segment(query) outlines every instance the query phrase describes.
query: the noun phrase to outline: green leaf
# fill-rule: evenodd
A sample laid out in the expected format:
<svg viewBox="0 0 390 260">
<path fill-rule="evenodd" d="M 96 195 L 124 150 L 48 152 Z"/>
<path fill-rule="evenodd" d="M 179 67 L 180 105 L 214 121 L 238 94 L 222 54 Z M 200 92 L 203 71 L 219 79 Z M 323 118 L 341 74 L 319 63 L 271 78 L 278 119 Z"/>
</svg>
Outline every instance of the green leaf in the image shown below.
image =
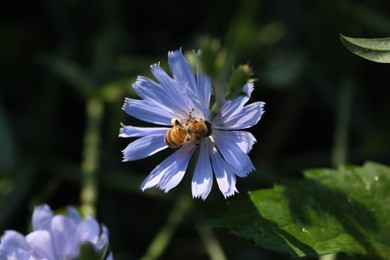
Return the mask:
<svg viewBox="0 0 390 260">
<path fill-rule="evenodd" d="M 353 53 L 361 57 L 375 62 L 384 63 L 390 63 L 390 37 L 384 38 L 375 38 L 371 39 L 361 38 L 353 38 L 342 35 L 339 36 L 342 42 L 347 48 L 349 50 Z"/>
<path fill-rule="evenodd" d="M 341 252 L 351 256 L 356 256 L 388 259 L 390 255 L 390 167 L 370 162 L 361 167 L 349 166 L 340 167 L 336 170 L 328 169 L 317 169 L 304 172 L 305 179 L 300 181 L 292 181 L 277 185 L 271 189 L 258 190 L 251 193 L 249 199 L 244 201 L 237 201 L 231 204 L 231 210 L 221 218 L 212 220 L 209 224 L 218 227 L 226 227 L 239 236 L 254 239 L 256 244 L 267 249 L 300 257 L 315 256 Z"/>
</svg>

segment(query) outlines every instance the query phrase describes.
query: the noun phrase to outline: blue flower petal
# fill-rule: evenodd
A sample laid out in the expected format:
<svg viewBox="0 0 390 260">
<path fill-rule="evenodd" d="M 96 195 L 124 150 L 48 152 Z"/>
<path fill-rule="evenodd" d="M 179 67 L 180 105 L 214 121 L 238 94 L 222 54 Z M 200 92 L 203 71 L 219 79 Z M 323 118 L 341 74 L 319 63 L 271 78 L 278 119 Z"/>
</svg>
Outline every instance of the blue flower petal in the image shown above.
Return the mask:
<svg viewBox="0 0 390 260">
<path fill-rule="evenodd" d="M 81 245 L 82 244 L 88 242 L 95 244 L 98 242 L 100 235 L 101 229 L 99 224 L 94 218 L 89 215 L 87 215 L 82 223 L 78 226 L 77 233 L 77 238 Z"/>
<path fill-rule="evenodd" d="M 190 104 L 189 100 L 186 94 L 185 87 L 184 85 L 180 85 L 177 81 L 173 80 L 160 66 L 155 64 L 151 66 L 151 70 L 153 74 L 156 79 L 167 92 L 169 92 L 172 97 L 172 100 L 176 101 L 175 102 L 175 106 L 188 113 L 192 108 Z"/>
<path fill-rule="evenodd" d="M 223 131 L 215 130 L 213 134 L 214 143 L 226 162 L 233 168 L 231 168 L 236 175 L 242 177 L 246 177 L 249 173 L 255 169 L 247 153 L 242 150 L 237 144 L 235 140 L 237 136 L 235 132 L 229 131 Z"/>
<path fill-rule="evenodd" d="M 157 103 L 166 110 L 172 112 L 172 108 L 178 107 L 184 111 L 188 110 L 187 102 L 186 104 L 184 101 L 185 100 L 180 92 L 180 87 L 173 85 L 177 82 L 170 82 L 168 86 L 162 85 L 155 82 L 148 78 L 139 76 L 133 86 L 134 89 L 141 98 L 146 101 Z"/>
<path fill-rule="evenodd" d="M 210 144 L 208 139 L 205 139 L 200 145 L 199 157 L 195 168 L 193 177 L 192 182 L 192 192 L 193 198 L 201 198 L 205 200 L 209 194 L 211 190 L 213 181 L 213 173 L 210 160 L 209 151 Z"/>
<path fill-rule="evenodd" d="M 28 244 L 34 251 L 33 255 L 37 258 L 40 259 L 44 258 L 45 259 L 51 260 L 58 259 L 56 256 L 54 249 L 52 245 L 51 236 L 48 230 L 38 230 L 34 231 L 26 236 L 26 241 Z"/>
<path fill-rule="evenodd" d="M 79 213 L 74 207 L 68 206 L 67 209 L 68 213 L 67 216 L 76 224 L 80 224 L 82 221 L 82 219 Z"/>
<path fill-rule="evenodd" d="M 242 108 L 245 104 L 249 100 L 254 89 L 254 84 L 252 83 L 247 83 L 242 89 L 242 94 L 246 94 L 245 95 L 241 95 L 234 99 L 235 100 L 230 100 L 226 103 L 232 102 L 234 105 L 229 112 L 229 114 L 233 114 L 237 111 L 234 111 L 239 107 L 233 107 L 236 105 L 240 107 Z"/>
<path fill-rule="evenodd" d="M 141 189 L 144 190 L 156 186 L 165 191 L 166 192 L 175 187 L 180 182 L 183 177 L 185 173 L 190 159 L 196 147 L 197 146 L 191 145 L 185 145 L 177 150 L 177 151 L 166 159 L 155 168 L 148 176 L 141 185 Z"/>
<path fill-rule="evenodd" d="M 113 258 L 114 260 L 113 255 L 111 251 L 106 260 L 113 260 Z"/>
<path fill-rule="evenodd" d="M 238 192 L 236 188 L 236 179 L 235 175 L 231 170 L 231 168 L 227 163 L 221 156 L 216 148 L 217 147 L 213 147 L 211 153 L 210 153 L 212 165 L 217 182 L 220 190 L 224 196 L 226 198 L 235 194 L 235 192 Z"/>
<path fill-rule="evenodd" d="M 191 111 L 193 117 L 197 118 L 201 118 L 205 120 L 210 122 L 211 120 L 211 113 L 208 107 L 204 106 L 203 104 L 192 91 L 193 90 L 189 90 L 189 96 L 191 100 Z"/>
<path fill-rule="evenodd" d="M 32 250 L 31 250 L 26 241 L 24 236 L 18 232 L 11 230 L 6 230 L 1 238 L 0 249 L 0 259 L 29 259 Z"/>
<path fill-rule="evenodd" d="M 179 84 L 183 94 L 186 99 L 187 105 L 190 112 L 193 108 L 194 110 L 193 116 L 204 119 L 210 121 L 211 117 L 209 109 L 209 101 L 211 93 L 211 85 L 205 76 L 201 73 L 201 77 L 199 82 L 195 82 L 195 77 L 191 67 L 188 63 L 183 55 L 180 50 L 176 51 L 172 51 L 168 53 L 168 60 L 169 64 L 173 77 Z M 200 114 L 197 114 L 199 110 Z"/>
<path fill-rule="evenodd" d="M 234 141 L 240 148 L 243 152 L 248 153 L 250 152 L 253 146 L 256 141 L 256 139 L 250 132 L 242 131 L 229 131 L 232 136 L 231 137 Z"/>
<path fill-rule="evenodd" d="M 227 117 L 225 124 L 229 129 L 230 130 L 234 130 L 245 129 L 253 126 L 257 124 L 261 117 L 264 111 L 263 109 L 264 103 L 262 102 L 256 102 L 246 106 L 238 113 L 236 115 Z"/>
<path fill-rule="evenodd" d="M 227 100 L 221 109 L 213 120 L 213 127 L 219 129 L 229 130 L 228 126 L 225 123 L 229 117 L 233 117 L 234 116 L 241 111 L 245 104 L 245 103 L 249 101 L 249 97 L 247 96 L 240 96 L 233 100 Z"/>
<path fill-rule="evenodd" d="M 45 204 L 40 206 L 35 207 L 32 218 L 32 224 L 33 230 L 50 230 L 51 225 L 51 221 L 53 217 L 53 213 L 49 206 Z"/>
<path fill-rule="evenodd" d="M 197 91 L 195 91 L 203 104 L 206 108 L 209 108 L 210 104 L 211 90 L 211 81 L 209 77 L 208 77 L 198 69 L 197 70 Z"/>
<path fill-rule="evenodd" d="M 251 97 L 251 95 L 254 89 L 254 84 L 252 83 L 247 83 L 242 89 L 242 91 L 246 96 Z"/>
<path fill-rule="evenodd" d="M 53 245 L 55 251 L 59 255 L 71 257 L 76 257 L 79 252 L 79 243 L 78 245 L 74 238 L 75 236 L 76 226 L 72 219 L 62 215 L 57 215 L 53 217 L 51 224 L 51 241 Z"/>
<path fill-rule="evenodd" d="M 242 108 L 238 108 L 236 113 L 225 113 L 225 117 L 218 118 L 218 120 L 215 124 L 217 129 L 236 130 L 248 128 L 258 123 L 264 111 L 263 109 L 264 103 L 262 102 L 256 102 L 245 106 Z M 224 109 L 223 107 L 221 111 Z"/>
<path fill-rule="evenodd" d="M 164 134 L 157 134 L 155 135 L 151 135 L 143 137 L 132 142 L 122 151 L 123 155 L 123 161 L 131 161 L 141 159 L 147 157 L 156 153 L 168 147 L 165 143 L 164 140 Z"/>
<path fill-rule="evenodd" d="M 176 50 L 178 51 L 170 51 L 168 54 L 168 61 L 170 69 L 174 79 L 180 83 L 178 84 L 186 85 L 196 93 L 197 89 L 197 85 L 196 83 L 194 74 L 191 67 L 188 63 L 183 55 L 180 50 Z"/>
<path fill-rule="evenodd" d="M 107 250 L 109 242 L 109 233 L 107 228 L 104 224 L 103 226 L 102 224 L 99 236 L 98 241 L 96 244 L 96 246 L 97 250 L 101 251 L 101 250 L 103 251 L 101 252 L 105 254 Z"/>
<path fill-rule="evenodd" d="M 244 86 L 242 90 L 246 95 L 244 96 L 240 96 L 233 100 L 228 100 L 221 109 L 213 121 L 213 127 L 217 129 L 232 130 L 236 130 L 248 128 L 256 124 L 260 119 L 264 111 L 263 109 L 265 102 L 256 102 L 246 106 L 244 106 L 249 100 L 251 94 L 254 88 L 253 83 L 249 83 Z"/>
<path fill-rule="evenodd" d="M 122 124 L 122 128 L 120 128 L 119 137 L 125 138 L 134 137 L 140 137 L 152 135 L 165 135 L 165 134 L 169 128 L 163 127 L 139 127 L 127 126 Z"/>
<path fill-rule="evenodd" d="M 144 121 L 156 124 L 165 125 L 171 125 L 171 119 L 175 117 L 175 116 L 172 112 L 167 110 L 163 107 L 162 107 L 157 103 L 152 102 L 148 101 L 131 99 L 130 98 L 126 98 L 122 109 L 129 115 Z"/>
</svg>

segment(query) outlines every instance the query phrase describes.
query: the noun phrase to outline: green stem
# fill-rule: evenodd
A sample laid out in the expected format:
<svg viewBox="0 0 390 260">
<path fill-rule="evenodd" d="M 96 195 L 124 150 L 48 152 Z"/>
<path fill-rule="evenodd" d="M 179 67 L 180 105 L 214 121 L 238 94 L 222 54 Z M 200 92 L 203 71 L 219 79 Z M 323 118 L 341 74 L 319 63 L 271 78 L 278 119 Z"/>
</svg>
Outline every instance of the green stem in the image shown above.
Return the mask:
<svg viewBox="0 0 390 260">
<path fill-rule="evenodd" d="M 346 163 L 348 138 L 348 134 L 350 115 L 352 96 L 352 84 L 349 79 L 345 79 L 341 84 L 338 95 L 338 101 L 336 113 L 336 119 L 334 137 L 334 142 L 332 152 L 332 166 L 336 167 L 341 164 Z"/>
<path fill-rule="evenodd" d="M 167 221 L 164 225 L 159 231 L 149 246 L 145 254 L 142 258 L 142 260 L 152 260 L 157 259 L 161 256 L 168 244 L 171 239 L 172 239 L 173 235 L 187 214 L 188 214 L 192 207 L 193 202 L 186 196 L 180 196 L 176 201 L 174 207 L 170 213 L 169 213 Z"/>
<path fill-rule="evenodd" d="M 336 119 L 334 137 L 334 142 L 332 150 L 332 166 L 336 167 L 347 162 L 348 133 L 350 116 L 352 96 L 352 82 L 346 78 L 340 85 L 338 96 L 338 100 L 336 112 Z M 333 260 L 337 259 L 337 254 L 330 254 L 319 257 L 320 260 Z"/>
<path fill-rule="evenodd" d="M 96 215 L 96 206 L 98 193 L 97 172 L 99 165 L 100 132 L 103 110 L 103 103 L 96 98 L 91 98 L 87 101 L 86 110 L 86 120 L 87 122 L 84 137 L 84 142 L 83 161 L 81 166 L 82 178 L 81 203 L 81 211 L 86 214 Z"/>
<path fill-rule="evenodd" d="M 221 246 L 219 242 L 216 238 L 213 232 L 210 228 L 199 228 L 199 233 L 203 241 L 207 251 L 211 260 L 223 260 L 227 259 Z"/>
</svg>

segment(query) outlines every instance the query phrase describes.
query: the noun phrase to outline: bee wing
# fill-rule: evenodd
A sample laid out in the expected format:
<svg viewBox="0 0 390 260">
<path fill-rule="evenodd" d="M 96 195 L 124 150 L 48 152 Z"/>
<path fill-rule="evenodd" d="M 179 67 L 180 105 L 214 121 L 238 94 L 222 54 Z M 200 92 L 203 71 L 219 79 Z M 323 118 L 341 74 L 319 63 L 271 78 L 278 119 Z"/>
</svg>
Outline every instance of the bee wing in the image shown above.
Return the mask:
<svg viewBox="0 0 390 260">
<path fill-rule="evenodd" d="M 172 108 L 173 113 L 177 116 L 176 117 L 182 120 L 187 120 L 189 117 L 189 111 L 185 111 L 182 109 L 176 106 Z"/>
</svg>

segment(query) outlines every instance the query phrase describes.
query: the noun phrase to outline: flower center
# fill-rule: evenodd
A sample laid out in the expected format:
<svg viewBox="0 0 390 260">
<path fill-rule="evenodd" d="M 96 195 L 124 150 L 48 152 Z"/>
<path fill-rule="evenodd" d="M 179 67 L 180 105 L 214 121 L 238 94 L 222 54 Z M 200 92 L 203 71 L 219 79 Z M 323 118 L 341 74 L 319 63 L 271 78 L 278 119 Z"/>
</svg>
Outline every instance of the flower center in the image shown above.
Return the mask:
<svg viewBox="0 0 390 260">
<path fill-rule="evenodd" d="M 189 114 L 188 120 L 183 124 L 181 120 L 177 118 L 173 118 L 171 121 L 173 127 L 169 129 L 166 133 L 164 137 L 164 141 L 168 146 L 172 148 L 176 148 L 180 147 L 184 144 L 190 143 L 197 145 L 203 141 L 203 139 L 211 135 L 212 133 L 212 127 L 210 122 L 200 118 L 196 118 L 192 117 L 192 110 Z"/>
</svg>

